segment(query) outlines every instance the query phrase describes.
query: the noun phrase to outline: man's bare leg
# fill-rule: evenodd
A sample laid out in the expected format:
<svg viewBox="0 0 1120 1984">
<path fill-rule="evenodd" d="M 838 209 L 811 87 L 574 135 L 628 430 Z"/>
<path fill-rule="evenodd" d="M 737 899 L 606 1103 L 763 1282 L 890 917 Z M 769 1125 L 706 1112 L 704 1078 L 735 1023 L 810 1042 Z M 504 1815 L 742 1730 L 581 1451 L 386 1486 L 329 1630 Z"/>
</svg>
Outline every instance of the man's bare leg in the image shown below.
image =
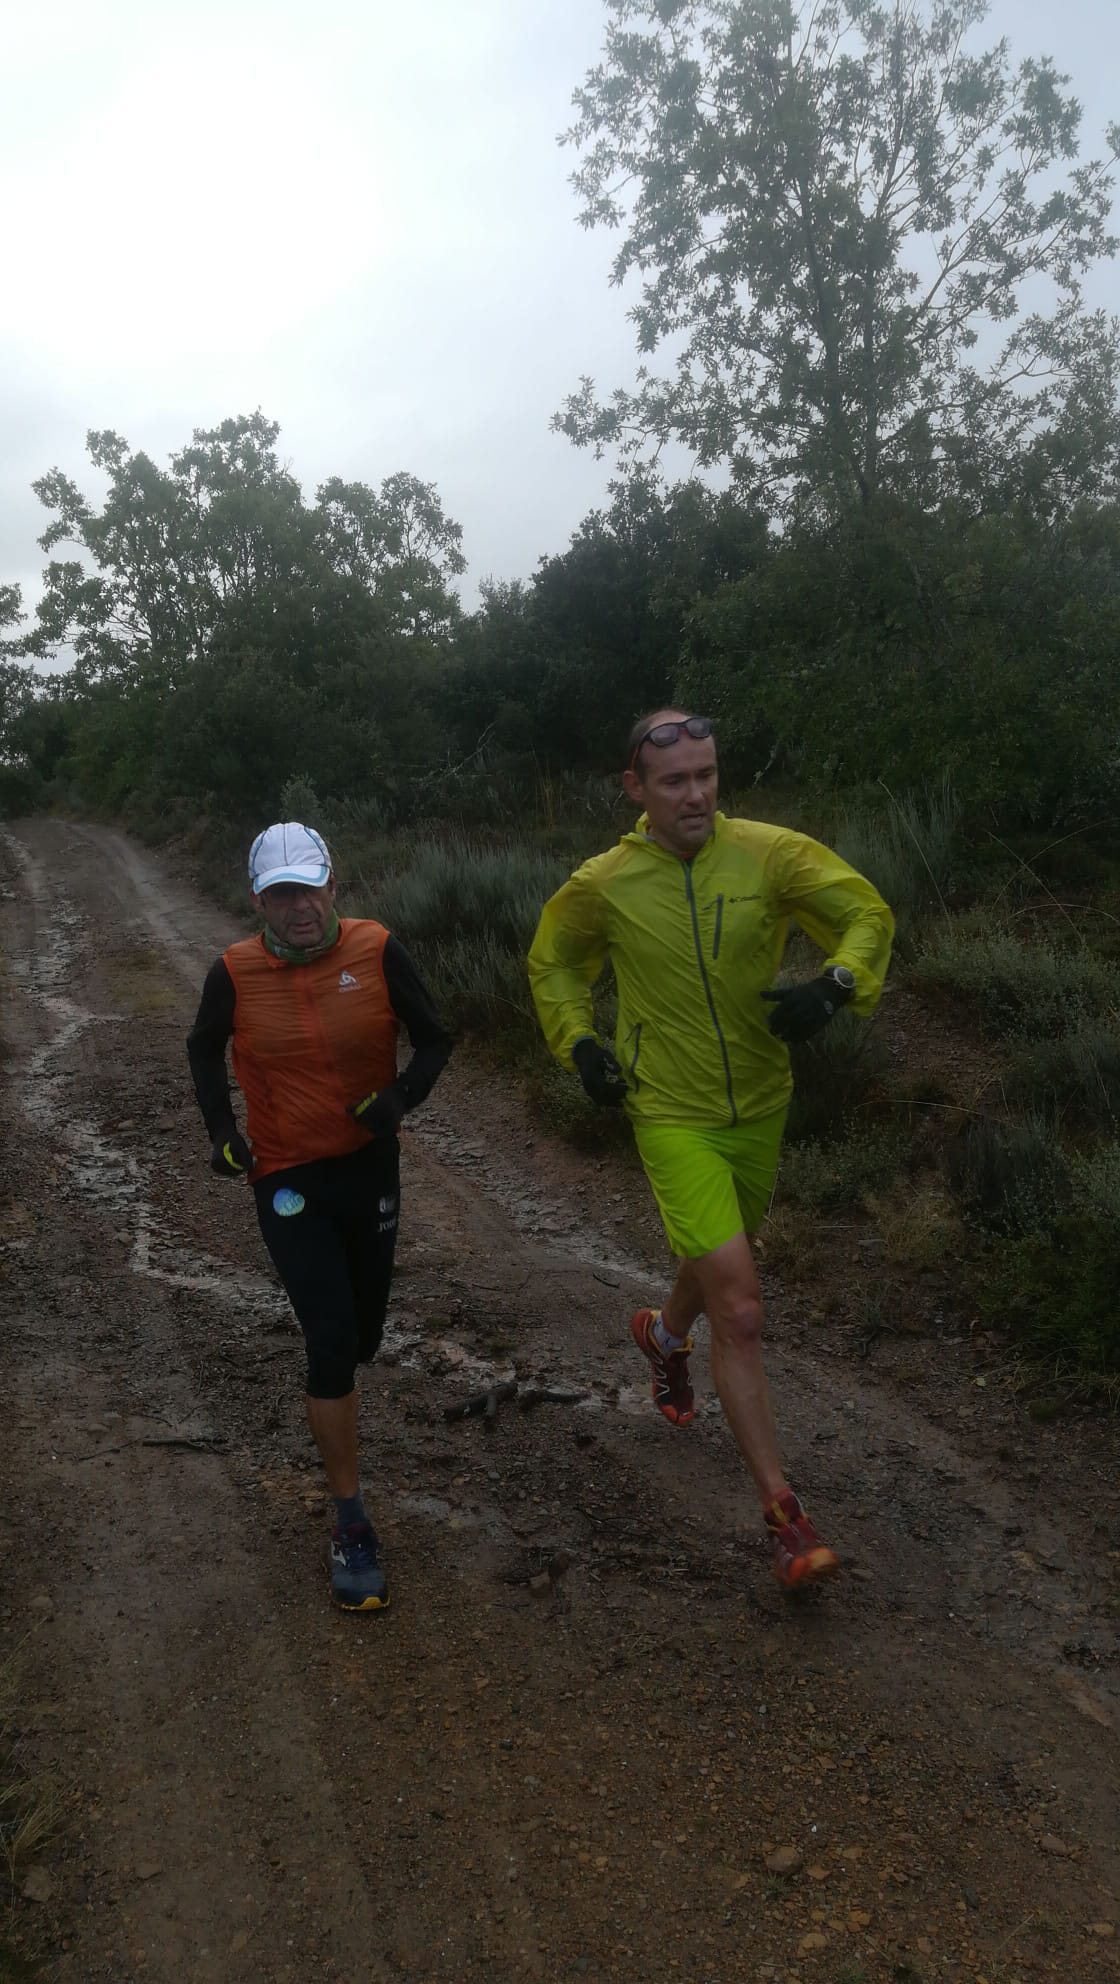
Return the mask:
<svg viewBox="0 0 1120 1984">
<path fill-rule="evenodd" d="M 704 1308 L 703 1294 L 693 1261 L 680 1257 L 673 1286 L 660 1312 L 664 1328 L 674 1336 L 682 1340 L 687 1338 Z"/>
<path fill-rule="evenodd" d="M 785 1481 L 761 1350 L 762 1308 L 756 1271 L 747 1236 L 743 1233 L 699 1259 L 682 1261 L 668 1301 L 661 1312 L 665 1329 L 676 1337 L 686 1337 L 700 1312 L 708 1313 L 713 1375 L 724 1414 L 760 1494 L 770 1534 L 774 1570 L 780 1584 L 791 1591 L 835 1572 L 839 1561 L 821 1539 Z"/>
<path fill-rule="evenodd" d="M 308 1396 L 306 1400 L 307 1420 L 324 1466 L 331 1495 L 337 1500 L 353 1498 L 359 1493 L 357 1393 L 356 1389 L 341 1398 L 324 1399 Z"/>
<path fill-rule="evenodd" d="M 665 1330 L 685 1338 L 701 1311 L 708 1315 L 711 1337 L 711 1363 L 716 1390 L 737 1446 L 755 1481 L 765 1508 L 786 1488 L 768 1386 L 762 1360 L 762 1304 L 756 1269 L 746 1234 L 741 1232 L 722 1246 L 699 1259 L 681 1261 L 673 1288 L 661 1313 Z"/>
<path fill-rule="evenodd" d="M 359 1502 L 355 1511 L 338 1506 L 331 1548 L 330 1567 L 332 1592 L 336 1603 L 344 1610 L 361 1612 L 380 1609 L 389 1603 L 388 1585 L 378 1559 L 376 1539 L 367 1525 Z M 306 1398 L 307 1419 L 324 1465 L 330 1492 L 338 1505 L 355 1502 L 359 1492 L 358 1461 L 357 1396 L 356 1388 L 340 1399 Z"/>
</svg>

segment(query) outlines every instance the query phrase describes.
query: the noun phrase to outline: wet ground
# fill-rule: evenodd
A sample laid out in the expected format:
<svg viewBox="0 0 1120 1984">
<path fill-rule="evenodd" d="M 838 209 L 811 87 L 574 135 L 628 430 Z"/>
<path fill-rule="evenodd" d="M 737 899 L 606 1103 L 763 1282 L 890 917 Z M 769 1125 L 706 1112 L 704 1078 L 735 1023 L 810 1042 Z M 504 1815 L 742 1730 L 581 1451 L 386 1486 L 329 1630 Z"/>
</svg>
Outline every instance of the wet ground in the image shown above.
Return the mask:
<svg viewBox="0 0 1120 1984">
<path fill-rule="evenodd" d="M 1118 1974 L 1120 1883 L 1116 1717 L 1120 1694 L 1116 1441 L 1107 1427 L 1034 1427 L 947 1342 L 904 1382 L 846 1357 L 773 1291 L 771 1365 L 793 1473 L 847 1569 L 827 1593 L 791 1606 L 772 1584 L 754 1511 L 698 1358 L 705 1410 L 680 1434 L 653 1412 L 625 1328 L 629 1308 L 656 1296 L 666 1261 L 638 1184 L 605 1161 L 553 1148 L 490 1073 L 460 1060 L 406 1133 L 400 1268 L 386 1350 L 363 1397 L 364 1474 L 393 1585 L 389 1614 L 343 1619 L 326 1601 L 324 1495 L 301 1415 L 299 1340 L 263 1254 L 244 1189 L 212 1179 L 182 1049 L 204 970 L 233 932 L 221 915 L 111 830 L 38 820 L 9 828 L 0 843 L 8 1124 L 0 1245 L 9 1436 L 3 1460 L 4 1641 L 24 1646 L 23 1762 L 60 1786 L 67 1820 L 47 1859 L 50 1899 L 20 1904 L 55 1980 L 239 1980 L 686 1979 L 692 1984 L 1005 1984 L 1046 1975 L 1086 1984 Z M 492 1420 L 445 1421 L 445 1406 L 499 1381 L 519 1385 Z"/>
</svg>

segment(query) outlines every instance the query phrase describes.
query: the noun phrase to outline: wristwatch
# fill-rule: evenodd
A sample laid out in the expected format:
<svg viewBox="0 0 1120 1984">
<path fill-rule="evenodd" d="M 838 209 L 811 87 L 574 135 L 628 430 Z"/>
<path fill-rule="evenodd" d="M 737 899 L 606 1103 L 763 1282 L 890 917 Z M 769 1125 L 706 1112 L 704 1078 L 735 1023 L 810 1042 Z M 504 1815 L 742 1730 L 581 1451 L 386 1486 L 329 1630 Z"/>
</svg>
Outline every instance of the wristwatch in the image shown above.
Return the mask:
<svg viewBox="0 0 1120 1984">
<path fill-rule="evenodd" d="M 854 973 L 848 968 L 842 965 L 833 965 L 826 968 L 822 975 L 831 981 L 843 995 L 846 1000 L 854 994 L 856 987 L 856 981 Z"/>
</svg>

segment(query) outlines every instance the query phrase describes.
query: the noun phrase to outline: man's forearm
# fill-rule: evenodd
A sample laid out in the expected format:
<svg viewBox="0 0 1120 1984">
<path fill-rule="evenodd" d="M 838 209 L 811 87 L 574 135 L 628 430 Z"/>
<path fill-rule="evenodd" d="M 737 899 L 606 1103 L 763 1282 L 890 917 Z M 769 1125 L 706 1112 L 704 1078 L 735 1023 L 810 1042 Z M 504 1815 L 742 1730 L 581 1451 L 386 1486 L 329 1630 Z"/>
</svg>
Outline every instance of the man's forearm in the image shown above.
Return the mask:
<svg viewBox="0 0 1120 1984">
<path fill-rule="evenodd" d="M 383 962 L 386 984 L 394 1012 L 406 1029 L 413 1052 L 408 1064 L 398 1077 L 397 1086 L 408 1111 L 425 1101 L 450 1056 L 454 1043 L 453 1035 L 444 1024 L 427 989 L 408 955 L 395 937 L 390 935 L 386 944 Z"/>
<path fill-rule="evenodd" d="M 232 1031 L 235 1002 L 234 986 L 224 962 L 219 960 L 207 975 L 197 1015 L 187 1041 L 187 1052 L 194 1088 L 208 1133 L 212 1141 L 220 1135 L 225 1135 L 235 1124 L 225 1052 Z"/>
<path fill-rule="evenodd" d="M 409 1111 L 426 1099 L 450 1057 L 453 1042 L 448 1038 L 439 1042 L 430 1042 L 416 1050 L 397 1080 Z"/>
<path fill-rule="evenodd" d="M 206 1044 L 192 1040 L 188 1044 L 188 1055 L 194 1088 L 205 1125 L 211 1140 L 236 1125 L 224 1052 L 215 1053 Z"/>
</svg>

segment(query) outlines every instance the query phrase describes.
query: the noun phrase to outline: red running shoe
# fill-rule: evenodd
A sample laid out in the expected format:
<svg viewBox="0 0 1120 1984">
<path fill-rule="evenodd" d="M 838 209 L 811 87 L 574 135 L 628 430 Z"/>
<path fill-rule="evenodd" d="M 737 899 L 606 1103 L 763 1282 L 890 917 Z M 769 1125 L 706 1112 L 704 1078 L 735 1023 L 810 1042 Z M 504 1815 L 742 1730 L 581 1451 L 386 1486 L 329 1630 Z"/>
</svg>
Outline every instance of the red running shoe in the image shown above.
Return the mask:
<svg viewBox="0 0 1120 1984">
<path fill-rule="evenodd" d="M 823 1544 L 797 1497 L 791 1490 L 785 1490 L 765 1511 L 765 1520 L 771 1539 L 773 1568 L 779 1583 L 788 1590 L 795 1590 L 806 1584 L 831 1575 L 839 1569 L 839 1560 L 833 1551 Z"/>
<path fill-rule="evenodd" d="M 659 1312 L 645 1308 L 632 1315 L 630 1327 L 635 1342 L 653 1368 L 652 1393 L 654 1403 L 666 1419 L 678 1426 L 688 1425 L 694 1417 L 694 1397 L 688 1369 L 688 1356 L 693 1347 L 692 1337 L 688 1336 L 682 1350 L 671 1353 L 664 1353 L 653 1336 L 653 1326 Z"/>
</svg>

